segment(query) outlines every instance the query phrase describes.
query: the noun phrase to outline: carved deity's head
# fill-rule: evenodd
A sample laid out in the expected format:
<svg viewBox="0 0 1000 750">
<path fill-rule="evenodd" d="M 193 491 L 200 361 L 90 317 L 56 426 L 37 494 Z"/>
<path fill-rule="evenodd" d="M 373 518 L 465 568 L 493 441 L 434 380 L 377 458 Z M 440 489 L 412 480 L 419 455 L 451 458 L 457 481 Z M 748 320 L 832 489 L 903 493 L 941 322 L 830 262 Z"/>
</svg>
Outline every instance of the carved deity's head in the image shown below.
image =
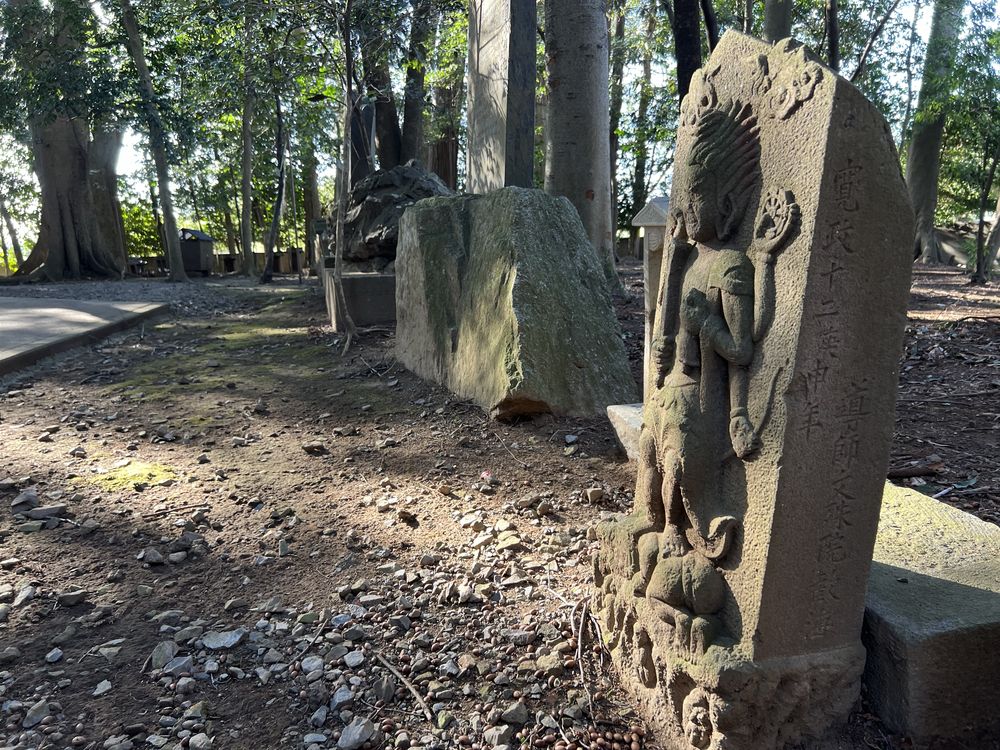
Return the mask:
<svg viewBox="0 0 1000 750">
<path fill-rule="evenodd" d="M 712 718 L 708 694 L 700 688 L 696 688 L 684 700 L 682 709 L 683 729 L 685 736 L 691 747 L 700 750 L 705 750 L 710 747 L 715 731 Z"/>
<path fill-rule="evenodd" d="M 749 104 L 732 101 L 719 104 L 710 75 L 700 70 L 693 75 L 689 92 L 682 101 L 674 165 L 674 222 L 683 221 L 685 234 L 691 239 L 700 243 L 728 239 L 737 231 L 744 217 L 751 194 L 759 175 L 760 148 L 757 121 Z"/>
</svg>

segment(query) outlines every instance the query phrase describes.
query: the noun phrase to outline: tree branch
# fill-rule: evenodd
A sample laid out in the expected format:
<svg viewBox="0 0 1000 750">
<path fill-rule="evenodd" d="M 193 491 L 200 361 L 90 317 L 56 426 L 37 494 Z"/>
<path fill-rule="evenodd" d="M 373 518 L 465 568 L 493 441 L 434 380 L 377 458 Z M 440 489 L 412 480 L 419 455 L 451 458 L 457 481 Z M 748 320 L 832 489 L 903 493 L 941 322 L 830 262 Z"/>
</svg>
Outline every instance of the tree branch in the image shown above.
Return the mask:
<svg viewBox="0 0 1000 750">
<path fill-rule="evenodd" d="M 865 45 L 859 58 L 857 66 L 849 80 L 853 83 L 863 74 L 871 50 L 883 31 L 889 19 L 899 4 L 901 0 L 893 0 L 890 6 L 875 27 Z"/>
</svg>

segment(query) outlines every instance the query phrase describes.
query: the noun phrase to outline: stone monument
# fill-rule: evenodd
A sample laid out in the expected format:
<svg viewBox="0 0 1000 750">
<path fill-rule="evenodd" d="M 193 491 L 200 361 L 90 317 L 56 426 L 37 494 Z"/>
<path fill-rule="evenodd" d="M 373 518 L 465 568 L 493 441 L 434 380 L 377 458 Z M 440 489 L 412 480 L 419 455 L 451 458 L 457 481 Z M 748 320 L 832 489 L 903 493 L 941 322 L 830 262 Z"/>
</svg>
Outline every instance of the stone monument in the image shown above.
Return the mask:
<svg viewBox="0 0 1000 750">
<path fill-rule="evenodd" d="M 701 750 L 771 750 L 817 737 L 845 717 L 858 695 L 864 659 L 861 625 L 890 442 L 910 272 L 912 215 L 889 131 L 882 117 L 860 92 L 789 39 L 772 45 L 729 31 L 694 79 L 681 107 L 668 226 L 650 362 L 653 388 L 644 406 L 634 510 L 627 518 L 599 526 L 601 549 L 595 560 L 596 603 L 614 659 L 645 717 L 668 746 Z"/>
<path fill-rule="evenodd" d="M 507 186 L 532 187 L 533 177 L 537 16 L 535 0 L 470 0 L 469 32 L 468 115 L 468 169 L 466 190 L 470 193 L 484 193 Z"/>
</svg>

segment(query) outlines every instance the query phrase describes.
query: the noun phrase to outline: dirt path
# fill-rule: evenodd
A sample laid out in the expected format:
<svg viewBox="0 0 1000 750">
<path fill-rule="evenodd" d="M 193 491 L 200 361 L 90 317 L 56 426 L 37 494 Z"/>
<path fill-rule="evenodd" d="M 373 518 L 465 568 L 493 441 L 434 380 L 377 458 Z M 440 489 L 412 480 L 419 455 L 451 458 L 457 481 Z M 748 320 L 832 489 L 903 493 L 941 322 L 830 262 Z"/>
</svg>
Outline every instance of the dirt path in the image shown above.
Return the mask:
<svg viewBox="0 0 1000 750">
<path fill-rule="evenodd" d="M 326 322 L 318 289 L 293 285 L 260 290 L 236 284 L 172 286 L 145 282 L 146 289 L 120 284 L 115 293 L 173 300 L 174 318 L 45 363 L 0 383 L 0 697 L 5 742 L 12 747 L 154 748 L 465 747 L 651 747 L 589 638 L 580 648 L 581 602 L 590 589 L 591 527 L 605 515 L 629 508 L 634 477 L 605 420 L 540 419 L 516 425 L 493 424 L 476 408 L 398 368 L 391 359 L 391 331 L 369 331 L 345 357 Z M 972 442 L 998 434 L 962 431 L 971 418 L 996 426 L 1000 418 L 972 412 L 986 401 L 965 397 L 942 409 L 955 431 L 947 434 L 929 402 L 901 402 L 896 462 L 935 461 L 934 480 L 955 500 L 986 517 L 997 510 L 997 465 Z M 939 398 L 943 389 L 991 392 L 998 380 L 994 322 L 914 321 L 904 362 L 904 397 Z M 859 712 L 845 747 L 893 747 L 899 744 Z M 619 306 L 636 372 L 642 343 L 640 296 Z M 931 314 L 965 291 L 918 280 L 914 299 Z M 996 290 L 974 309 L 998 308 Z M 973 302 L 958 302 L 946 311 L 955 317 Z M 634 266 L 626 285 L 642 293 Z M 75 285 L 82 297 L 106 291 Z M 595 723 L 584 710 L 593 698 Z"/>
</svg>

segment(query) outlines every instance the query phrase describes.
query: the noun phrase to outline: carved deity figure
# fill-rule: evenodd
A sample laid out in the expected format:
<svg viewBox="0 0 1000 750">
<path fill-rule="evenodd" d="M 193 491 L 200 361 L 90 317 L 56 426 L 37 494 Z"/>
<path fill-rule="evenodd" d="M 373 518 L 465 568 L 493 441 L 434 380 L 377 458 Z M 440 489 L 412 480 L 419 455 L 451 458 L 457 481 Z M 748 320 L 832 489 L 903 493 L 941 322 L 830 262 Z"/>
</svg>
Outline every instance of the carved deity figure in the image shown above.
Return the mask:
<svg viewBox="0 0 1000 750">
<path fill-rule="evenodd" d="M 757 120 L 749 104 L 717 100 L 710 73 L 697 72 L 681 108 L 674 172 L 671 243 L 666 249 L 655 316 L 651 363 L 655 386 L 646 404 L 639 448 L 639 472 L 634 513 L 615 530 L 611 566 L 630 578 L 635 595 L 647 597 L 657 614 L 673 626 L 677 647 L 701 654 L 722 631 L 717 614 L 725 602 L 726 582 L 716 566 L 726 555 L 739 524 L 737 504 L 722 491 L 726 463 L 750 460 L 759 447 L 761 424 L 752 423 L 748 401 L 749 368 L 758 343 L 770 325 L 774 304 L 773 261 L 797 224 L 798 210 L 790 193 L 760 191 L 760 151 Z M 752 232 L 741 232 L 751 198 L 761 194 L 759 218 Z"/>
</svg>

